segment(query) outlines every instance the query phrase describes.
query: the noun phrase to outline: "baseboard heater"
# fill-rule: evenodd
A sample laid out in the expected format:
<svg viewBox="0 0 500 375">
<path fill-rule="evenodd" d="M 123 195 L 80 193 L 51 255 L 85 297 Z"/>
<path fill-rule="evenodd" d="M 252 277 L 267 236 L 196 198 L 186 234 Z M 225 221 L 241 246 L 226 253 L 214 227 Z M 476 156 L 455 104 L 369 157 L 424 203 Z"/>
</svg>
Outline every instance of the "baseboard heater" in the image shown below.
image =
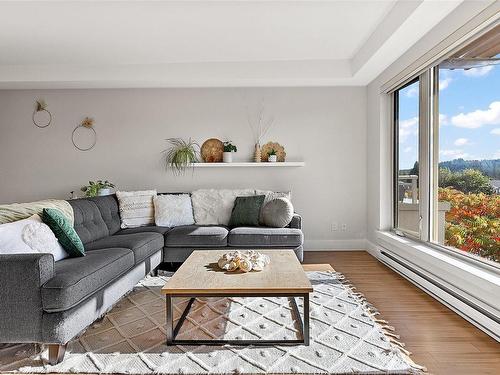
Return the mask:
<svg viewBox="0 0 500 375">
<path fill-rule="evenodd" d="M 407 263 L 399 259 L 395 256 L 381 249 L 380 254 L 401 266 L 431 284 L 442 290 L 454 298 L 478 312 L 497 324 L 500 324 L 500 318 L 496 315 L 488 311 L 439 282 L 433 279 Z M 489 329 L 468 314 L 461 311 L 457 311 L 458 309 L 433 292 L 417 281 L 411 278 L 407 275 L 403 274 L 388 263 L 379 257 L 379 260 L 396 272 L 417 285 L 423 290 L 447 306 L 465 317 L 490 335 L 498 340 L 499 335 Z"/>
</svg>

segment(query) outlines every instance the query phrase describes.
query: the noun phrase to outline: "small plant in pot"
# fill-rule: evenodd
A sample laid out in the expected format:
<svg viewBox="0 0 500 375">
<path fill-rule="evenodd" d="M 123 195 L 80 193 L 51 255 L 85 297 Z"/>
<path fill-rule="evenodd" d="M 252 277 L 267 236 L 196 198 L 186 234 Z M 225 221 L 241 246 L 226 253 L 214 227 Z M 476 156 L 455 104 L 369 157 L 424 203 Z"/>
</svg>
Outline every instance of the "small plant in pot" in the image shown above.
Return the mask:
<svg viewBox="0 0 500 375">
<path fill-rule="evenodd" d="M 166 167 L 171 169 L 175 175 L 180 175 L 185 173 L 186 169 L 193 166 L 193 163 L 198 162 L 198 155 L 199 145 L 190 138 L 190 139 L 186 141 L 180 138 L 170 138 L 166 140 L 170 143 L 170 148 L 163 151 L 166 155 L 165 156 Z"/>
<path fill-rule="evenodd" d="M 103 181 L 102 180 L 99 180 L 95 181 L 89 181 L 89 185 L 83 186 L 81 189 L 82 192 L 84 192 L 86 197 L 104 196 L 112 194 L 111 193 L 111 189 L 116 187 L 115 186 L 115 185 L 107 180 Z"/>
<path fill-rule="evenodd" d="M 272 149 L 271 150 L 270 152 L 269 150 L 268 157 L 268 162 L 277 162 L 277 154 L 276 150 Z"/>
<path fill-rule="evenodd" d="M 223 158 L 223 162 L 227 163 L 231 163 L 233 161 L 232 156 L 233 153 L 237 152 L 237 147 L 234 145 L 233 145 L 231 141 L 228 141 L 224 142 Z"/>
</svg>

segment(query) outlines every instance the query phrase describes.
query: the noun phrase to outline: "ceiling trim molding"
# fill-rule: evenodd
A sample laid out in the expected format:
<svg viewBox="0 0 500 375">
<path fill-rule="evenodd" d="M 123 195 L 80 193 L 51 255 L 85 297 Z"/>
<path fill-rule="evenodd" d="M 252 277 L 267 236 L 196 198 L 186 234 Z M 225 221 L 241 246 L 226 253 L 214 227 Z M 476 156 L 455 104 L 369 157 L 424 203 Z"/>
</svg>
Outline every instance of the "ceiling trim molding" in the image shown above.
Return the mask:
<svg viewBox="0 0 500 375">
<path fill-rule="evenodd" d="M 0 65 L 0 89 L 26 89 L 107 88 L 214 87 L 284 87 L 307 86 L 366 86 L 388 68 L 412 46 L 457 8 L 465 0 L 456 0 L 436 3 L 431 0 L 416 0 L 412 1 L 399 1 L 387 9 L 387 13 L 351 58 L 319 60 L 315 59 L 263 61 L 229 61 L 211 62 L 207 61 L 149 64 L 97 64 L 93 65 L 79 64 Z M 336 34 L 330 37 L 343 37 Z"/>
<path fill-rule="evenodd" d="M 137 87 L 211 87 L 262 86 L 266 87 L 281 86 L 316 86 L 347 85 L 352 77 L 349 60 L 305 60 L 303 61 L 240 62 L 198 63 L 186 63 L 135 65 L 130 64 L 124 65 L 20 65 L 0 66 L 0 89 L 53 88 L 114 88 Z"/>
<path fill-rule="evenodd" d="M 419 0 L 417 1 L 411 1 L 397 2 L 389 12 L 386 17 L 378 26 L 372 34 L 356 53 L 351 60 L 351 68 L 353 73 L 355 74 L 365 65 L 366 65 L 373 56 L 401 26 L 415 11 L 421 4 L 424 0 Z"/>
</svg>

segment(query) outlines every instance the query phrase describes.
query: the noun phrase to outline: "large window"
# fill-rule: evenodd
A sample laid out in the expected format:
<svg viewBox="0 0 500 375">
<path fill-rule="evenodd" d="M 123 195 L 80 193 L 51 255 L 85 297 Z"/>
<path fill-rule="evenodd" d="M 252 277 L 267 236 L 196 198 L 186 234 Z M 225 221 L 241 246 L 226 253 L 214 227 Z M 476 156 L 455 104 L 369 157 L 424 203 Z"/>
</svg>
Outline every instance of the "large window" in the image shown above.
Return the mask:
<svg viewBox="0 0 500 375">
<path fill-rule="evenodd" d="M 400 232 L 477 259 L 489 262 L 500 262 L 500 64 L 500 26 L 458 51 L 435 67 L 431 68 L 409 83 L 394 91 L 395 159 L 395 197 L 394 226 Z"/>
</svg>

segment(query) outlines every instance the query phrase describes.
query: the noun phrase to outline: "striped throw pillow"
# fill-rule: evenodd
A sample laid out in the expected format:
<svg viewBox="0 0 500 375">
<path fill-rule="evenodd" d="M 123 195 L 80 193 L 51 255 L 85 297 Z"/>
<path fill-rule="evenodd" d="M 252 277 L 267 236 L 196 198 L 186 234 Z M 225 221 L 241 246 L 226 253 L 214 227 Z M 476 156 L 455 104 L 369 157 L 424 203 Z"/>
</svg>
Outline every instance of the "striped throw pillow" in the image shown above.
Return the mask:
<svg viewBox="0 0 500 375">
<path fill-rule="evenodd" d="M 121 228 L 131 228 L 155 224 L 154 223 L 154 208 L 153 199 L 157 194 L 157 190 L 148 190 L 144 191 L 135 191 L 129 192 L 117 191 L 116 194 L 119 204 L 119 208 L 121 220 Z"/>
</svg>

